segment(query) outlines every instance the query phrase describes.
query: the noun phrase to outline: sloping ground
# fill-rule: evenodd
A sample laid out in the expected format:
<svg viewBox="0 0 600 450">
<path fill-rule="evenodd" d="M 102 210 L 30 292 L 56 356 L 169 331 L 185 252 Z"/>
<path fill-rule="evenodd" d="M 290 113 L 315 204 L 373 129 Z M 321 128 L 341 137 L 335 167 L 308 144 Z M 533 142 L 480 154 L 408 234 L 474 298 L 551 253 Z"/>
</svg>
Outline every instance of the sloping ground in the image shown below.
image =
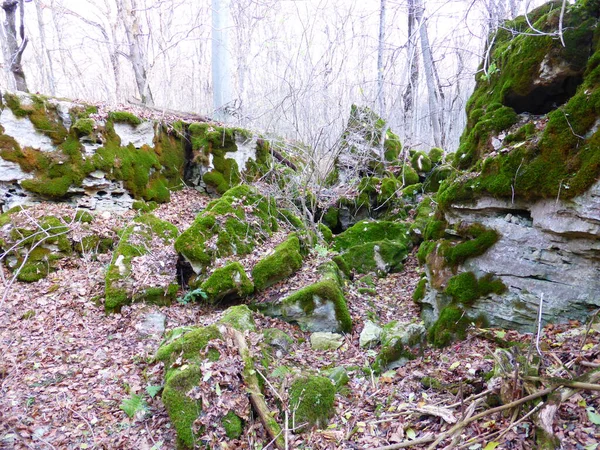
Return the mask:
<svg viewBox="0 0 600 450">
<path fill-rule="evenodd" d="M 16 283 L 0 305 L 0 403 L 0 448 L 76 448 L 175 449 L 175 433 L 158 394 L 153 399 L 145 388 L 163 384 L 163 366 L 151 361 L 162 339 L 160 331 L 142 328 L 150 313 L 164 313 L 167 328 L 215 323 L 222 315 L 220 310 L 192 303 L 163 307 L 135 304 L 123 307 L 121 313 L 105 316 L 101 298 L 104 286 L 104 270 L 112 256 L 100 254 L 95 261 L 72 256 L 60 261 L 56 271 L 36 283 Z M 489 410 L 494 404 L 485 381 L 495 365 L 492 355 L 499 345 L 513 344 L 514 354 L 527 353 L 532 337 L 512 332 L 472 329 L 466 340 L 441 350 L 423 347 L 419 357 L 398 369 L 376 376 L 369 370 L 378 352 L 359 348 L 360 333 L 367 317 L 385 324 L 391 320 L 419 321 L 418 309 L 411 297 L 419 277 L 414 256 L 410 256 L 403 271 L 374 281 L 371 288 L 358 279 L 346 286 L 346 298 L 354 326 L 337 351 L 315 351 L 311 347 L 309 334 L 285 322 L 255 314 L 258 330 L 275 327 L 287 333 L 295 342 L 287 355 L 282 355 L 266 374 L 273 381 L 289 367 L 321 369 L 345 366 L 350 382 L 336 395 L 335 412 L 328 428 L 289 436 L 289 448 L 337 449 L 375 448 L 400 443 L 426 449 L 436 437 L 448 431 L 456 421 Z M 568 326 L 546 328 L 540 347 L 543 354 L 540 375 L 568 378 L 600 364 L 600 334 L 596 325 L 588 329 L 575 321 Z M 491 442 L 502 442 L 502 448 L 533 448 L 531 416 L 509 428 L 511 417 L 498 413 L 480 418 L 432 448 L 442 448 L 455 439 L 459 448 L 482 448 Z M 599 398 L 582 391 L 561 404 L 555 430 L 565 448 L 592 448 L 600 438 Z M 187 189 L 154 212 L 160 218 L 173 221 L 181 230 L 186 228 L 209 199 Z M 281 296 L 316 280 L 316 269 L 326 256 L 315 251 L 306 258 L 303 268 L 291 278 L 274 285 L 260 294 L 264 300 Z M 227 448 L 264 448 L 269 440 L 257 419 L 240 439 L 228 441 Z M 136 393 L 147 403 L 147 411 L 130 419 L 119 405 Z M 104 217 L 104 226 L 121 228 L 131 220 L 132 215 Z M 249 265 L 269 249 L 263 246 L 244 260 Z M 274 247 L 282 238 L 275 233 L 266 245 Z M 273 390 L 266 389 L 267 403 L 275 405 Z M 49 212 L 57 206 L 49 204 L 36 207 Z M 250 334 L 252 341 L 260 341 L 262 335 Z M 528 386 L 516 386 L 519 393 Z M 259 357 L 257 346 L 251 350 Z"/>
</svg>

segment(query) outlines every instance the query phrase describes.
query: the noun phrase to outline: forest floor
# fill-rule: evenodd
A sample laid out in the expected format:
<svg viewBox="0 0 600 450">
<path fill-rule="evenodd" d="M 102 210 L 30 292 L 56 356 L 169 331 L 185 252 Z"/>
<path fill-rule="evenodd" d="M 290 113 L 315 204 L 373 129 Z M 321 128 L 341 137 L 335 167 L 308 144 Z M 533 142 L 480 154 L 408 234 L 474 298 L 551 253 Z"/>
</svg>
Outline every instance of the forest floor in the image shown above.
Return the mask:
<svg viewBox="0 0 600 450">
<path fill-rule="evenodd" d="M 167 329 L 185 325 L 208 325 L 218 320 L 223 311 L 194 304 L 175 303 L 169 307 L 135 304 L 123 308 L 121 314 L 105 315 L 103 306 L 104 272 L 111 257 L 110 253 L 93 258 L 74 257 L 63 261 L 60 269 L 34 284 L 15 283 L 7 294 L 0 289 L 0 361 L 0 449 L 175 449 L 175 434 L 159 395 L 152 397 L 145 388 L 163 384 L 163 365 L 152 361 L 163 336 L 143 331 L 142 323 L 150 311 L 165 314 Z M 538 352 L 531 344 L 536 337 L 511 331 L 472 329 L 466 340 L 441 350 L 423 346 L 419 357 L 400 368 L 375 377 L 362 370 L 350 371 L 350 384 L 336 397 L 336 412 L 327 429 L 289 436 L 289 449 L 368 449 L 401 447 L 428 448 L 436 436 L 447 437 L 432 448 L 444 448 L 454 440 L 454 448 L 483 449 L 533 449 L 533 415 L 520 419 L 533 406 L 481 416 L 453 434 L 443 434 L 464 418 L 474 417 L 494 406 L 485 377 L 494 369 L 494 350 L 508 342 L 514 343 L 512 354 Z M 359 335 L 367 318 L 386 323 L 392 320 L 419 321 L 419 311 L 411 297 L 420 274 L 415 259 L 411 254 L 403 272 L 378 279 L 372 295 L 358 293 L 358 282 L 347 285 L 346 296 L 355 327 L 337 351 L 312 351 L 309 335 L 295 326 L 256 314 L 258 328 L 278 327 L 296 339 L 295 347 L 277 364 L 293 367 L 369 367 L 377 352 L 359 347 Z M 574 322 L 559 326 L 546 326 L 541 335 L 541 376 L 571 378 L 600 365 L 600 327 Z M 596 450 L 600 441 L 600 401 L 596 393 L 581 389 L 561 404 L 553 428 L 565 449 Z M 154 212 L 159 217 L 170 221 L 183 230 L 209 200 L 192 190 L 184 190 Z M 272 299 L 311 281 L 321 256 L 316 251 L 307 260 L 302 270 L 293 277 L 260 294 Z M 223 448 L 271 448 L 257 419 L 240 441 L 223 443 Z M 144 397 L 149 407 L 147 415 L 130 419 L 119 405 L 134 393 Z M 133 218 L 132 213 L 114 214 L 102 216 L 106 227 L 121 227 Z M 510 394 L 516 399 L 536 382 L 518 380 Z M 35 207 L 50 214 L 56 205 L 45 204 Z M 275 246 L 280 239 L 273 238 L 268 245 Z"/>
</svg>

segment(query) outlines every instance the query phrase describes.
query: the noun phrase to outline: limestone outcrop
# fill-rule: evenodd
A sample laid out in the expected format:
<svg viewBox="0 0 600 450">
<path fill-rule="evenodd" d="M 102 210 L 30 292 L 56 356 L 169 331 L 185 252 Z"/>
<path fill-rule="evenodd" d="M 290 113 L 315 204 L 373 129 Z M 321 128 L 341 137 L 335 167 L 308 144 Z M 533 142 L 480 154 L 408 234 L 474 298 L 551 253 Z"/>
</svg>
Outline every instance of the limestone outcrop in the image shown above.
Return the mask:
<svg viewBox="0 0 600 450">
<path fill-rule="evenodd" d="M 36 95 L 3 93 L 0 105 L 0 205 L 4 211 L 18 205 L 29 205 L 44 200 L 67 201 L 81 208 L 94 209 L 130 209 L 135 200 L 164 202 L 170 199 L 170 190 L 187 184 L 209 192 L 221 194 L 244 179 L 250 180 L 266 171 L 272 159 L 268 143 L 244 129 L 225 127 L 211 123 L 188 122 L 175 119 L 167 122 L 139 117 L 128 111 L 110 111 L 103 107 L 67 102 Z M 148 116 L 148 111 L 140 111 Z"/>
<path fill-rule="evenodd" d="M 420 260 L 426 264 L 427 279 L 421 280 L 423 289 L 415 295 L 422 306 L 425 320 L 430 326 L 430 338 L 442 346 L 462 326 L 475 322 L 531 332 L 536 326 L 538 309 L 543 299 L 542 316 L 545 322 L 562 322 L 572 319 L 585 320 L 591 312 L 600 306 L 600 132 L 600 102 L 600 50 L 597 37 L 598 12 L 588 4 L 571 5 L 565 12 L 563 30 L 564 48 L 557 38 L 561 2 L 551 2 L 529 13 L 529 20 L 548 35 L 536 37 L 520 32 L 528 26 L 523 16 L 508 23 L 494 36 L 490 62 L 479 75 L 476 88 L 467 106 L 468 124 L 453 162 L 455 168 L 462 169 L 443 182 L 436 196 L 438 207 L 432 211 L 423 234 L 425 240 L 419 251 Z"/>
</svg>

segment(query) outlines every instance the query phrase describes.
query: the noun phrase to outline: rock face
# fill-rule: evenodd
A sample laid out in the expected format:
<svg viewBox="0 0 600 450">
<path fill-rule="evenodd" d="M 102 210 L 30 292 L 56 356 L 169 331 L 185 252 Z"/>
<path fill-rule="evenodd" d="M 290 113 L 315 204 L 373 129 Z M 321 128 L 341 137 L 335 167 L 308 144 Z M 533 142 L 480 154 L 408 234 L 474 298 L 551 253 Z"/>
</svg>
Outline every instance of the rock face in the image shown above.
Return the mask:
<svg viewBox="0 0 600 450">
<path fill-rule="evenodd" d="M 509 28 L 520 30 L 528 25 L 523 17 L 508 23 L 495 37 L 488 73 L 481 75 L 467 108 L 468 124 L 454 159 L 454 167 L 465 170 L 442 183 L 436 198 L 438 207 L 427 224 L 419 254 L 420 260 L 426 263 L 427 289 L 420 301 L 431 339 L 442 346 L 472 321 L 530 332 L 536 327 L 538 309 L 543 297 L 542 311 L 544 322 L 562 322 L 572 319 L 585 320 L 591 311 L 600 306 L 600 136 L 598 132 L 600 87 L 600 48 L 593 38 L 599 12 L 588 3 L 580 2 L 567 8 L 565 15 L 565 47 L 551 38 L 508 33 Z M 549 33 L 556 32 L 561 2 L 551 2 L 531 12 L 528 17 L 539 29 Z"/>
<path fill-rule="evenodd" d="M 165 124 L 152 120 L 144 120 L 129 112 L 118 111 L 106 112 L 93 106 L 54 100 L 38 95 L 4 93 L 0 106 L 0 205 L 4 211 L 18 205 L 29 205 L 43 200 L 66 201 L 86 209 L 130 209 L 135 199 L 162 202 L 169 201 L 171 189 L 181 186 L 183 181 L 199 189 L 221 194 L 241 182 L 242 178 L 251 179 L 265 172 L 271 160 L 268 143 L 241 129 L 223 127 L 208 123 L 189 123 L 181 121 Z"/>
</svg>

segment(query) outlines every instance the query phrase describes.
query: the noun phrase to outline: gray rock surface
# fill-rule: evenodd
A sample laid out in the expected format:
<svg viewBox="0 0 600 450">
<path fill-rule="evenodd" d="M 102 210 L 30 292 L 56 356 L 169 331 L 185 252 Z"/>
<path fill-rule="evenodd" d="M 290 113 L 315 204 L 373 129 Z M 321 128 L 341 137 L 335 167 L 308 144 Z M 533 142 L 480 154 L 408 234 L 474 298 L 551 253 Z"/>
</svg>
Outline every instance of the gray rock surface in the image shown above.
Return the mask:
<svg viewBox="0 0 600 450">
<path fill-rule="evenodd" d="M 369 320 L 368 319 L 365 323 L 364 327 L 360 334 L 359 343 L 361 348 L 371 348 L 379 344 L 382 332 L 382 328 L 377 325 Z"/>
<path fill-rule="evenodd" d="M 142 322 L 136 325 L 136 328 L 139 333 L 143 335 L 156 336 L 162 336 L 165 330 L 166 317 L 164 314 L 157 312 L 151 312 L 144 315 Z"/>
<path fill-rule="evenodd" d="M 152 147 L 155 134 L 154 123 L 152 122 L 145 121 L 136 126 L 126 123 L 114 123 L 114 129 L 121 139 L 121 145 L 126 146 L 130 144 L 137 148 L 140 148 L 145 145 Z"/>
<path fill-rule="evenodd" d="M 343 343 L 344 338 L 341 334 L 326 332 L 316 332 L 311 334 L 310 339 L 311 344 L 311 348 L 315 350 L 335 350 L 339 348 Z"/>
<path fill-rule="evenodd" d="M 460 222 L 479 223 L 498 232 L 500 236 L 499 241 L 483 255 L 467 260 L 458 271 L 472 271 L 479 277 L 490 274 L 502 280 L 508 289 L 503 295 L 492 294 L 477 300 L 469 312 L 473 317 L 483 313 L 491 325 L 531 332 L 535 329 L 538 306 L 543 295 L 543 322 L 564 322 L 568 320 L 586 320 L 590 312 L 600 306 L 600 182 L 596 182 L 585 194 L 570 200 L 543 200 L 532 203 L 496 199 L 485 197 L 468 204 L 454 204 L 446 216 L 450 224 Z M 430 292 L 422 302 L 435 319 L 435 312 L 448 301 L 438 293 Z"/>
<path fill-rule="evenodd" d="M 6 107 L 0 111 L 0 124 L 4 129 L 4 134 L 13 137 L 21 147 L 31 147 L 46 152 L 53 152 L 55 148 L 50 138 L 36 130 L 29 118 L 17 118 L 9 108 Z"/>
</svg>

